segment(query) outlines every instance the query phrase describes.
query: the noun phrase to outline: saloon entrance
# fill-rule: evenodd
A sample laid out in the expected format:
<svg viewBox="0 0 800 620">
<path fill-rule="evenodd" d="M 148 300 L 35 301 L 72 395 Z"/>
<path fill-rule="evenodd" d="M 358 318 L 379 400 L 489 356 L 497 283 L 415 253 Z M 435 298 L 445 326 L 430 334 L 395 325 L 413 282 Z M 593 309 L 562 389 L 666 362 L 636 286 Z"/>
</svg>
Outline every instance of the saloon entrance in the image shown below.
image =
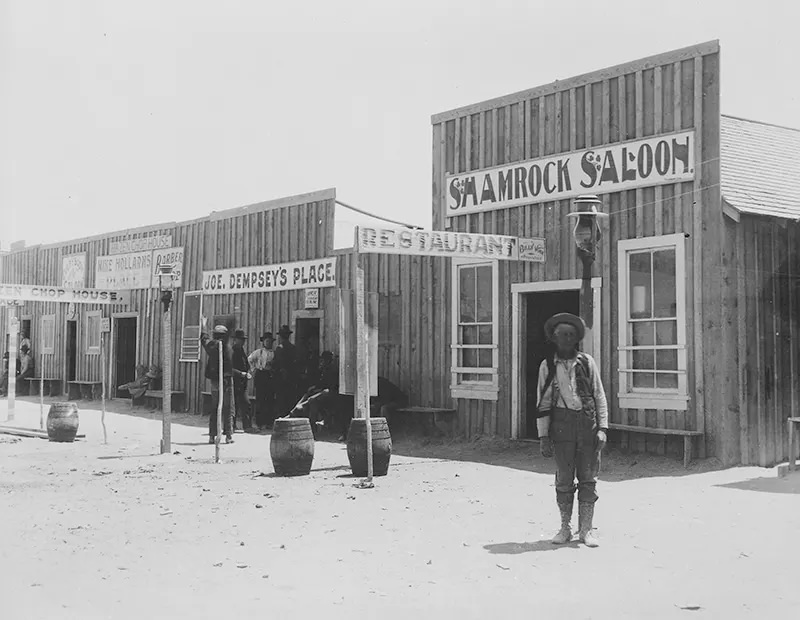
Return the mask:
<svg viewBox="0 0 800 620">
<path fill-rule="evenodd" d="M 115 361 L 113 386 L 120 386 L 136 380 L 137 349 L 137 325 L 138 319 L 135 315 L 125 317 L 115 317 L 114 321 L 115 325 L 114 352 Z M 130 393 L 126 390 L 115 387 L 113 393 L 116 398 L 130 398 Z"/>
</svg>

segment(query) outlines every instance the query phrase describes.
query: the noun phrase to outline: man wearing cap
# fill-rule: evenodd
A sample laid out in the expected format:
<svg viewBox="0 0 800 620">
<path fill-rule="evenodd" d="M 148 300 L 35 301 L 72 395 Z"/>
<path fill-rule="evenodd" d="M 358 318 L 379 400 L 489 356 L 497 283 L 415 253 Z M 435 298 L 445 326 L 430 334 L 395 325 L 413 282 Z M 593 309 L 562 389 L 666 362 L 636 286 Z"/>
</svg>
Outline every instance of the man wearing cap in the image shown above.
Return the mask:
<svg viewBox="0 0 800 620">
<path fill-rule="evenodd" d="M 275 395 L 273 376 L 273 365 L 274 355 L 273 346 L 274 340 L 272 332 L 268 331 L 261 336 L 261 347 L 253 351 L 248 358 L 249 363 L 254 373 L 254 382 L 256 401 L 256 412 L 255 417 L 257 427 L 261 430 L 271 427 L 274 421 Z"/>
<path fill-rule="evenodd" d="M 608 413 L 606 397 L 595 361 L 591 356 L 578 350 L 585 333 L 585 325 L 579 317 L 568 313 L 559 313 L 545 322 L 545 336 L 555 345 L 556 353 L 546 358 L 540 366 L 538 380 L 539 403 L 537 425 L 543 457 L 555 456 L 557 470 L 555 480 L 557 504 L 561 515 L 561 528 L 551 542 L 564 545 L 572 540 L 571 522 L 577 478 L 579 509 L 579 540 L 589 547 L 597 547 L 599 543 L 592 531 L 594 508 L 597 499 L 596 486 L 602 450 L 605 445 L 608 426 Z"/>
<path fill-rule="evenodd" d="M 290 342 L 290 336 L 293 332 L 288 325 L 283 325 L 278 333 L 280 341 L 275 351 L 273 366 L 276 379 L 276 417 L 286 416 L 297 402 L 299 398 L 298 389 L 298 381 L 299 377 L 297 353 L 295 345 Z"/>
<path fill-rule="evenodd" d="M 244 346 L 247 336 L 243 330 L 237 329 L 234 333 L 232 357 L 232 366 L 234 390 L 235 415 L 232 428 L 236 429 L 236 420 L 240 418 L 242 425 L 242 430 L 246 432 L 254 432 L 250 410 L 249 398 L 247 392 L 248 381 L 251 377 L 249 361 Z"/>
<path fill-rule="evenodd" d="M 232 432 L 233 402 L 234 403 L 232 373 L 232 349 L 229 342 L 227 328 L 223 325 L 216 325 L 213 330 L 213 338 L 208 336 L 205 332 L 207 319 L 202 317 L 203 332 L 200 337 L 201 344 L 208 355 L 205 372 L 205 377 L 210 381 L 213 406 L 209 421 L 209 443 L 214 443 L 217 435 L 217 409 L 219 405 L 220 394 L 219 377 L 219 350 L 221 346 L 223 363 L 222 409 L 223 429 L 226 436 L 226 443 L 233 443 Z"/>
<path fill-rule="evenodd" d="M 17 380 L 18 382 L 18 386 L 17 390 L 20 395 L 28 395 L 30 386 L 26 380 L 24 379 L 33 378 L 34 374 L 34 360 L 30 353 L 30 348 L 28 344 L 23 343 L 20 349 L 20 373 Z"/>
</svg>

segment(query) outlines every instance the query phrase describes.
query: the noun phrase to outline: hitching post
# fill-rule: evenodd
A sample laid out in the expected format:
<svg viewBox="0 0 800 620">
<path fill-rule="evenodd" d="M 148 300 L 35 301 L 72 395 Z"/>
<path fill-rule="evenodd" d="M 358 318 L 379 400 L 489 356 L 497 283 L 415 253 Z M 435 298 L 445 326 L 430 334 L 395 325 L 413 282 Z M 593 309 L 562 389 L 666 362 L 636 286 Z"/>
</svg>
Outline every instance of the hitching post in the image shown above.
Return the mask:
<svg viewBox="0 0 800 620">
<path fill-rule="evenodd" d="M 44 354 L 40 354 L 40 363 L 39 367 L 40 379 L 39 385 L 40 389 L 40 429 L 43 430 L 44 428 L 43 400 L 43 392 L 44 370 L 43 366 L 44 362 Z"/>
<path fill-rule="evenodd" d="M 15 403 L 16 381 L 17 341 L 17 333 L 19 322 L 16 316 L 16 304 L 9 304 L 10 309 L 9 318 L 9 341 L 8 374 L 7 397 L 7 420 L 11 421 L 15 420 Z"/>
<path fill-rule="evenodd" d="M 222 412 L 224 399 L 223 370 L 223 344 L 222 340 L 217 340 L 218 346 L 218 385 L 219 389 L 218 396 L 218 404 L 216 414 L 217 418 L 217 422 L 215 442 L 215 463 L 220 463 L 220 439 L 222 431 Z"/>
<path fill-rule="evenodd" d="M 365 316 L 365 284 L 363 254 L 357 251 L 354 257 L 355 269 L 355 288 L 357 355 L 357 369 L 356 394 L 357 417 L 364 417 L 366 425 L 367 478 L 356 486 L 362 488 L 373 488 L 373 456 L 372 435 L 369 400 L 370 393 L 369 372 L 369 339 Z M 358 234 L 358 227 L 355 232 Z"/>
<path fill-rule="evenodd" d="M 104 440 L 104 444 L 107 444 L 107 431 L 105 423 L 106 405 L 106 382 L 105 378 L 106 374 L 105 361 L 105 348 L 104 344 L 105 340 L 105 333 L 101 329 L 100 342 L 100 354 L 101 358 L 100 362 L 101 366 L 101 402 L 102 406 L 101 413 L 101 423 L 103 431 Z"/>
<path fill-rule="evenodd" d="M 162 429 L 161 454 L 171 453 L 171 412 L 172 370 L 172 336 L 170 307 L 172 302 L 173 288 L 173 266 L 168 264 L 163 264 L 158 267 L 158 275 L 161 293 L 161 300 L 163 307 L 162 352 L 162 385 L 163 389 L 162 406 Z"/>
</svg>

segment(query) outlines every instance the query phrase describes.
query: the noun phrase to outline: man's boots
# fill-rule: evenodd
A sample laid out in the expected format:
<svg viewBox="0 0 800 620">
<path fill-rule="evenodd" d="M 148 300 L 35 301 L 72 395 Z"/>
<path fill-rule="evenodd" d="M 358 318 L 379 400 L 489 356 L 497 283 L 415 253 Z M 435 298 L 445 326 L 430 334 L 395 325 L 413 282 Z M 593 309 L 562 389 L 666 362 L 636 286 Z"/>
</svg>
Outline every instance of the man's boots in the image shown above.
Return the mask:
<svg viewBox="0 0 800 620">
<path fill-rule="evenodd" d="M 554 544 L 565 544 L 571 542 L 572 538 L 571 526 L 570 525 L 573 509 L 573 500 L 571 499 L 566 502 L 557 502 L 560 511 L 561 519 L 561 528 L 557 534 L 552 538 L 551 542 Z"/>
<path fill-rule="evenodd" d="M 594 510 L 594 503 L 590 502 L 579 502 L 579 540 L 584 543 L 587 547 L 593 548 L 599 546 L 599 542 L 593 533 L 592 525 Z"/>
</svg>

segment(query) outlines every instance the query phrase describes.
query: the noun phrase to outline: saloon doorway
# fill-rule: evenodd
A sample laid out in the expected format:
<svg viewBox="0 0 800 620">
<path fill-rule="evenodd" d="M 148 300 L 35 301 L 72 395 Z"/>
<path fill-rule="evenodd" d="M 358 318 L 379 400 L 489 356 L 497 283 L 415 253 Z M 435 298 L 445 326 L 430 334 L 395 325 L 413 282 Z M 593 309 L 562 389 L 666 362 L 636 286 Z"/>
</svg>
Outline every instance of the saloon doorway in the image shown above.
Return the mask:
<svg viewBox="0 0 800 620">
<path fill-rule="evenodd" d="M 512 437 L 520 439 L 538 439 L 536 420 L 538 373 L 540 364 L 552 350 L 551 346 L 546 340 L 544 332 L 544 322 L 555 313 L 566 312 L 578 315 L 580 311 L 580 291 L 581 281 L 576 279 L 544 282 L 512 284 L 512 359 Z M 594 328 L 585 339 L 581 348 L 594 356 L 600 336 L 600 278 L 592 278 L 592 287 L 594 307 L 593 318 Z"/>
<path fill-rule="evenodd" d="M 298 363 L 302 375 L 303 389 L 306 389 L 316 381 L 317 372 L 322 343 L 322 311 L 308 311 L 296 311 L 293 316 L 294 324 L 294 342 L 297 348 Z"/>
</svg>

